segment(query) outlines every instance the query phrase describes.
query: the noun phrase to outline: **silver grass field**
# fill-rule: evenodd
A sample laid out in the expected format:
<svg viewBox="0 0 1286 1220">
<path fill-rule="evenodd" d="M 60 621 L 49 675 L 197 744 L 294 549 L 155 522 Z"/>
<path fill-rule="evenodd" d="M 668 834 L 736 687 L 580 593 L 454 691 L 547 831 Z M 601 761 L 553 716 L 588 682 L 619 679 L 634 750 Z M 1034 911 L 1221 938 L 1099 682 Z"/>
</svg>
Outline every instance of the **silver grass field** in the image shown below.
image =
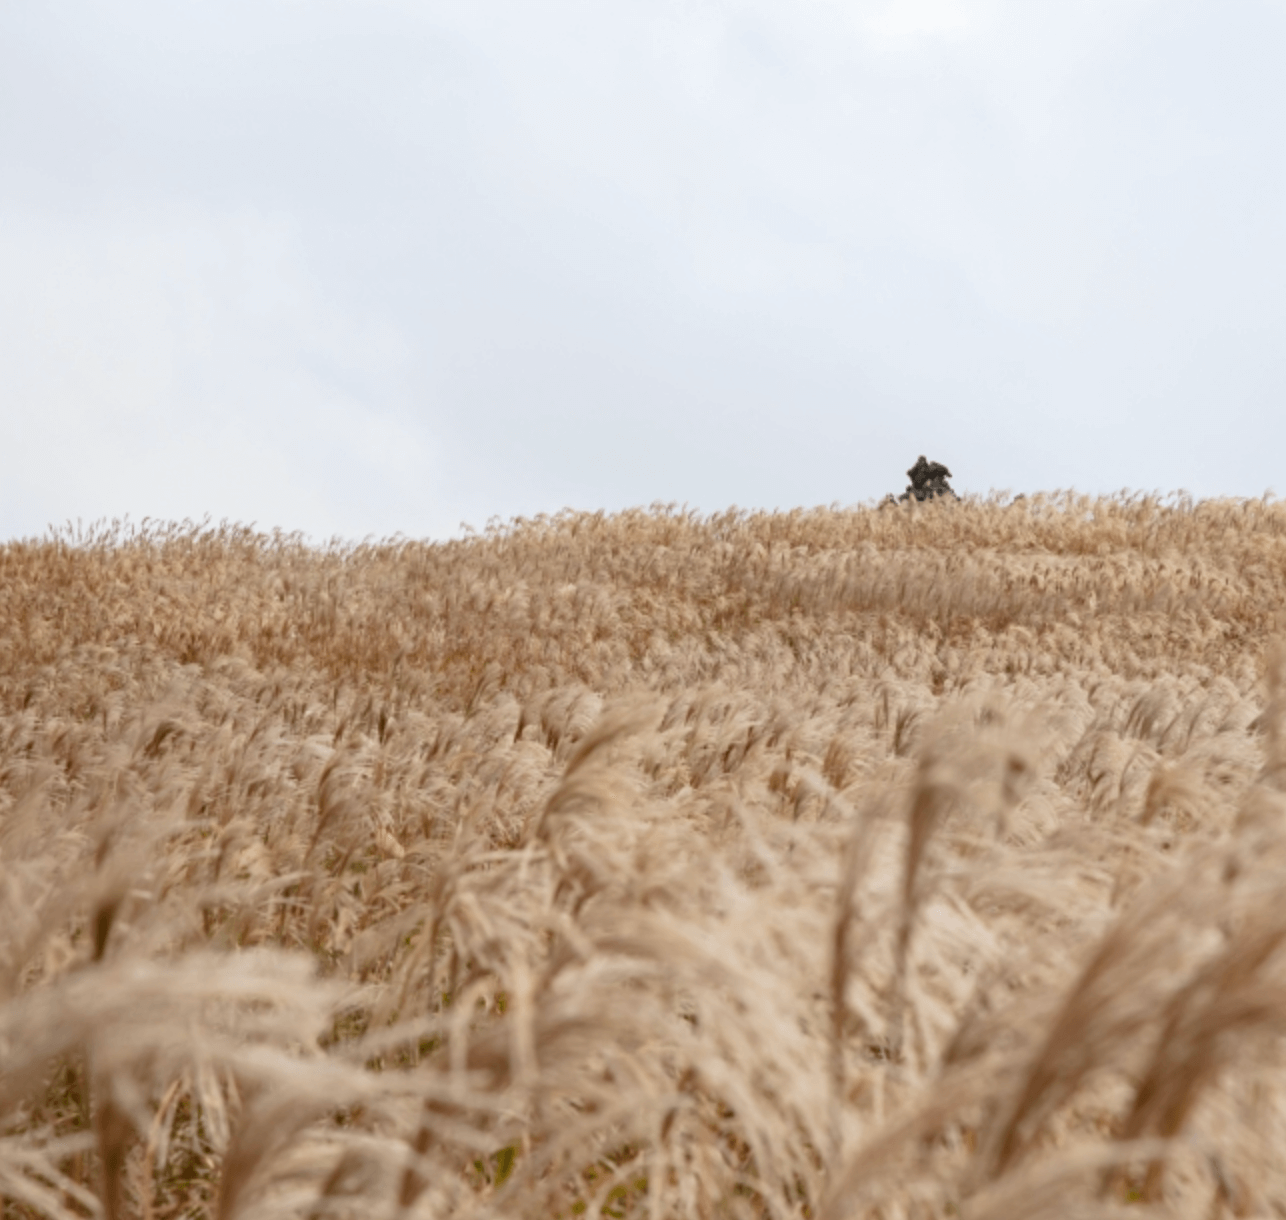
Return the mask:
<svg viewBox="0 0 1286 1220">
<path fill-rule="evenodd" d="M 705 517 L 669 507 L 521 520 L 452 542 L 309 546 L 296 536 L 187 524 L 66 530 L 0 547 L 0 1190 L 3 1218 L 567 1217 L 965 1218 L 1286 1216 L 1286 650 L 1286 504 L 1070 495 Z"/>
</svg>

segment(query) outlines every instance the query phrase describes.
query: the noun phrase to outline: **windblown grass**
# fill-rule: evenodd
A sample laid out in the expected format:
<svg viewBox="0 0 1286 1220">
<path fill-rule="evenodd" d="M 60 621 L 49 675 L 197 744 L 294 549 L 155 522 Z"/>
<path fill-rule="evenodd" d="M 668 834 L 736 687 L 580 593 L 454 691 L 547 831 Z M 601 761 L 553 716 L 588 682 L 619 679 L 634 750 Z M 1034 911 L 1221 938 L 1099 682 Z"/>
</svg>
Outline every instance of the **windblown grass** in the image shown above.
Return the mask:
<svg viewBox="0 0 1286 1220">
<path fill-rule="evenodd" d="M 456 543 L 309 548 L 294 537 L 188 526 L 65 533 L 0 547 L 0 1189 L 5 1215 L 140 1217 L 974 1217 L 1283 1215 L 1286 1201 L 1286 652 L 1274 648 L 1286 586 L 1286 505 L 1064 497 L 702 518 L 668 509 L 520 521 Z"/>
</svg>

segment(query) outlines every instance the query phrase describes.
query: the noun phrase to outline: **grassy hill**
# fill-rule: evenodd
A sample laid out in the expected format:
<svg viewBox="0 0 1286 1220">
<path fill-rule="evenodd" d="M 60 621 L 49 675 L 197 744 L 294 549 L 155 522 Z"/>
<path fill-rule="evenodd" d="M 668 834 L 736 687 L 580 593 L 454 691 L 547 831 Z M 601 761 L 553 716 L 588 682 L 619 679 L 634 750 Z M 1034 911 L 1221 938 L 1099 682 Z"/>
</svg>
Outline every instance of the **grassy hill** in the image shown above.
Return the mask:
<svg viewBox="0 0 1286 1220">
<path fill-rule="evenodd" d="M 1274 646 L 1286 593 L 1286 504 L 1066 497 L 704 517 L 668 509 L 537 518 L 445 544 L 394 542 L 324 549 L 236 528 L 110 528 L 0 546 L 0 1193 L 11 1216 L 271 1217 L 480 1216 L 1062 1217 L 1093 1214 L 1279 1215 L 1286 1211 L 1286 946 L 1286 655 Z"/>
</svg>

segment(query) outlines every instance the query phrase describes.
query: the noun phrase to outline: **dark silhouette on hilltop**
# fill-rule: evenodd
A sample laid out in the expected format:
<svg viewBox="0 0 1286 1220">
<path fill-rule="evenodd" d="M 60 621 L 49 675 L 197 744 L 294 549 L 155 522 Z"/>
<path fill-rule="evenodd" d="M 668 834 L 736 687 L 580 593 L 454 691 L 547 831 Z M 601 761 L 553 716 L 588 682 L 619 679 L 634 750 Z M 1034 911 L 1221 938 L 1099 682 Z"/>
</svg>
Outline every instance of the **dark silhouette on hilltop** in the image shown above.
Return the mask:
<svg viewBox="0 0 1286 1220">
<path fill-rule="evenodd" d="M 897 498 L 898 502 L 923 501 L 939 498 L 959 499 L 957 495 L 947 482 L 952 476 L 950 471 L 944 464 L 927 460 L 922 454 L 907 472 L 912 484 Z M 888 496 L 885 502 L 893 502 L 893 496 Z"/>
</svg>

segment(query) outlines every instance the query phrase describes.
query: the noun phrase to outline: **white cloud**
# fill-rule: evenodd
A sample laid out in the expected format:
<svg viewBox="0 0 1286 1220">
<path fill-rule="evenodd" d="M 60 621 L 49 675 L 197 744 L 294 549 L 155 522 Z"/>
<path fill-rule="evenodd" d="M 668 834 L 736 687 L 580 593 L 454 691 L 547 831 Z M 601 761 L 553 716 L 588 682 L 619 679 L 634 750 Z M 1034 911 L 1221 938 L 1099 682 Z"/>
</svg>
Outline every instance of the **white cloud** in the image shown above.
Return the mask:
<svg viewBox="0 0 1286 1220">
<path fill-rule="evenodd" d="M 320 295 L 304 273 L 291 224 L 243 214 L 222 219 L 175 215 L 98 217 L 91 226 L 66 216 L 44 219 L 10 215 L 0 237 L 0 363 L 5 375 L 5 514 L 17 532 L 38 532 L 50 522 L 126 515 L 178 518 L 226 515 L 323 534 L 396 531 L 431 477 L 436 457 L 423 430 L 406 417 L 401 384 L 409 356 L 398 332 L 353 319 Z"/>
<path fill-rule="evenodd" d="M 863 31 L 881 41 L 899 43 L 931 37 L 960 37 L 968 34 L 977 35 L 993 27 L 1003 6 L 984 0 L 874 0 L 874 2 L 856 6 L 857 18 Z"/>
<path fill-rule="evenodd" d="M 14 465 L 0 526 L 9 533 L 71 505 L 133 503 L 347 533 L 443 531 L 496 514 L 674 499 L 708 506 L 861 500 L 895 488 L 917 452 L 946 459 L 963 485 L 1187 486 L 1198 492 L 1263 490 L 1286 435 L 1286 369 L 1273 338 L 1286 322 L 1286 246 L 1279 232 L 1286 177 L 1271 154 L 1286 107 L 1286 86 L 1273 56 L 1286 20 L 1280 8 L 1189 0 L 664 0 L 484 0 L 121 2 L 108 7 L 0 9 L 0 312 L 0 378 L 7 459 Z"/>
</svg>

